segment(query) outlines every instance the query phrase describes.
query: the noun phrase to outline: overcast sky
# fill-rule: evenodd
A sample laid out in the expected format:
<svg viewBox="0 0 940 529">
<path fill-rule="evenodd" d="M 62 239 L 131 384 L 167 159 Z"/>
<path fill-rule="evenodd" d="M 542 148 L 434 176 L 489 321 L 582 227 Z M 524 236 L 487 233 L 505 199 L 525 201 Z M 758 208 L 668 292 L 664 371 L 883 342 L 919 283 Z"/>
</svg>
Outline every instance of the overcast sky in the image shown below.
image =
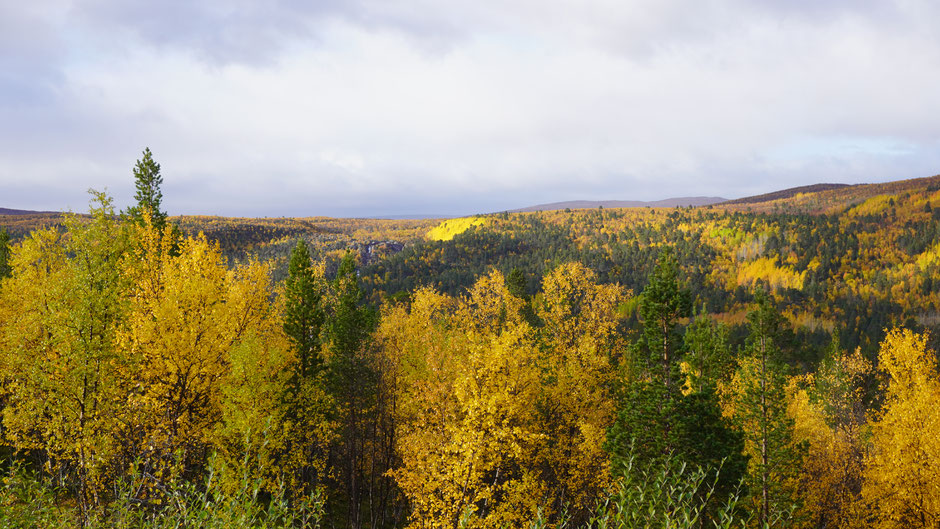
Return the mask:
<svg viewBox="0 0 940 529">
<path fill-rule="evenodd" d="M 374 216 L 392 214 L 471 214 L 571 199 L 649 200 L 694 195 L 737 197 L 817 182 L 876 182 L 940 174 L 940 3 L 936 1 L 800 0 L 455 0 L 267 0 L 0 0 L 0 208 L 86 210 L 88 188 L 107 189 L 121 208 L 133 201 L 132 165 L 148 145 L 162 167 L 165 209 L 171 214 Z"/>
</svg>

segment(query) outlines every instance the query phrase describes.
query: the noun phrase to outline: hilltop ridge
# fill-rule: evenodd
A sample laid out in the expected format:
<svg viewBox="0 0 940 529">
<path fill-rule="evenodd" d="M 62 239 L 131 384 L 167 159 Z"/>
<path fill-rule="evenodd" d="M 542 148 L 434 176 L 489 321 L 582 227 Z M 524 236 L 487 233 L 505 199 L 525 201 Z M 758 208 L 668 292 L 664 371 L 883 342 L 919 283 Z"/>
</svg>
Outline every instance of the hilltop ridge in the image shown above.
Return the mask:
<svg viewBox="0 0 940 529">
<path fill-rule="evenodd" d="M 768 193 L 735 199 L 727 201 L 726 204 L 752 204 L 784 199 L 791 198 L 802 193 L 814 193 L 855 186 L 864 184 L 822 183 L 795 187 Z"/>
<path fill-rule="evenodd" d="M 9 216 L 18 215 L 16 216 L 25 215 L 33 215 L 52 214 L 56 214 L 61 212 L 47 211 L 41 211 L 25 210 L 6 208 L 0 207 L 0 215 L 11 215 Z"/>
<path fill-rule="evenodd" d="M 731 210 L 761 212 L 784 211 L 818 214 L 829 214 L 838 212 L 880 195 L 899 195 L 915 192 L 940 190 L 940 175 L 878 183 L 860 184 L 818 184 L 787 189 L 775 192 L 733 200 L 715 206 Z"/>
<path fill-rule="evenodd" d="M 548 211 L 564 209 L 595 209 L 599 207 L 610 208 L 621 208 L 664 207 L 668 208 L 693 206 L 694 207 L 711 205 L 725 202 L 729 199 L 718 197 L 695 196 L 697 197 L 676 197 L 653 201 L 619 200 L 577 200 L 556 202 L 536 205 L 509 210 L 508 212 L 513 213 L 541 211 Z"/>
</svg>

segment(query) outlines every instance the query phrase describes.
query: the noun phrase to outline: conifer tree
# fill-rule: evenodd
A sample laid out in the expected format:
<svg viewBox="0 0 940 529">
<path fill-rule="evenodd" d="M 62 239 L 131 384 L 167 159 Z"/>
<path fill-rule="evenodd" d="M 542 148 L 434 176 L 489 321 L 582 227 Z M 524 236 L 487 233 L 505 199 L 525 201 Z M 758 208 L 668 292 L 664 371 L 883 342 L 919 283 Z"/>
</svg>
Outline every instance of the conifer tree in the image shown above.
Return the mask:
<svg viewBox="0 0 940 529">
<path fill-rule="evenodd" d="M 612 473 L 619 475 L 633 467 L 627 463 L 635 457 L 643 465 L 661 463 L 666 456 L 701 468 L 712 475 L 722 466 L 716 491 L 722 496 L 730 495 L 743 473 L 746 460 L 740 455 L 743 447 L 741 436 L 731 429 L 721 414 L 716 395 L 710 386 L 705 385 L 701 391 L 684 394 L 678 376 L 678 350 L 682 341 L 682 335 L 677 328 L 679 319 L 687 315 L 691 304 L 689 292 L 679 286 L 677 261 L 669 248 L 663 251 L 641 297 L 639 309 L 644 332 L 636 348 L 637 353 L 646 352 L 646 370 L 635 374 L 636 378 L 627 382 L 622 391 L 620 408 L 613 424 L 608 431 L 607 448 L 611 455 Z"/>
<path fill-rule="evenodd" d="M 688 290 L 680 287 L 678 280 L 678 264 L 671 248 L 667 247 L 663 251 L 655 267 L 643 292 L 639 307 L 639 313 L 643 323 L 643 341 L 640 347 L 647 351 L 650 375 L 661 379 L 667 387 L 673 384 L 672 370 L 676 359 L 676 351 L 680 336 L 676 328 L 679 319 L 688 315 L 691 307 L 691 298 Z M 653 366 L 659 366 L 659 374 Z"/>
<path fill-rule="evenodd" d="M 11 276 L 11 269 L 9 262 L 11 248 L 9 243 L 10 239 L 9 235 L 5 228 L 0 228 L 0 279 Z"/>
<path fill-rule="evenodd" d="M 154 161 L 151 151 L 148 146 L 143 152 L 143 157 L 136 162 L 133 172 L 135 179 L 137 205 L 130 208 L 124 213 L 136 222 L 141 224 L 145 212 L 149 212 L 154 227 L 160 232 L 166 224 L 167 214 L 161 210 L 162 192 L 160 187 L 164 181 L 160 173 L 161 166 Z"/>
<path fill-rule="evenodd" d="M 284 330 L 292 343 L 299 361 L 300 377 L 305 378 L 313 376 L 319 372 L 322 366 L 322 357 L 320 353 L 321 341 L 320 335 L 325 319 L 325 312 L 323 306 L 323 298 L 325 289 L 312 264 L 308 248 L 304 240 L 300 239 L 291 254 L 287 279 L 285 285 L 285 305 Z"/>
<path fill-rule="evenodd" d="M 525 299 L 527 298 L 527 282 L 523 271 L 517 267 L 514 267 L 506 277 L 506 285 L 510 293 L 518 298 Z"/>
<path fill-rule="evenodd" d="M 381 382 L 367 343 L 376 324 L 376 315 L 371 308 L 359 305 L 362 297 L 353 255 L 348 252 L 340 264 L 336 277 L 331 286 L 330 308 L 326 324 L 326 335 L 330 347 L 326 376 L 327 387 L 336 404 L 335 417 L 339 430 L 339 438 L 331 454 L 331 465 L 340 481 L 340 494 L 334 501 L 345 504 L 348 527 L 362 527 L 370 513 L 366 511 L 370 499 L 367 494 L 369 482 L 386 471 L 368 463 L 369 432 L 375 424 L 376 390 Z"/>
<path fill-rule="evenodd" d="M 312 264 L 308 247 L 303 239 L 299 239 L 291 254 L 287 278 L 285 282 L 284 301 L 283 331 L 289 342 L 295 359 L 291 364 L 290 375 L 291 384 L 281 396 L 284 413 L 292 423 L 291 440 L 293 463 L 297 477 L 303 486 L 314 489 L 322 483 L 327 473 L 324 467 L 329 443 L 333 440 L 334 426 L 327 418 L 334 406 L 325 384 L 322 336 L 326 318 L 325 304 L 326 284 L 320 272 Z"/>
<path fill-rule="evenodd" d="M 519 267 L 514 267 L 506 277 L 506 286 L 510 294 L 524 301 L 520 309 L 520 313 L 525 320 L 534 328 L 539 326 L 538 319 L 533 308 L 531 301 L 531 296 L 528 295 L 527 279 L 523 271 Z"/>
<path fill-rule="evenodd" d="M 703 312 L 697 316 L 687 328 L 683 338 L 684 346 L 686 350 L 685 359 L 688 370 L 688 382 L 690 389 L 703 393 L 707 387 L 715 388 L 717 382 L 728 377 L 733 369 L 733 359 L 730 354 L 728 342 L 728 330 L 726 326 L 716 322 Z"/>
<path fill-rule="evenodd" d="M 739 429 L 745 435 L 745 450 L 750 457 L 749 472 L 751 491 L 757 503 L 757 521 L 759 527 L 772 527 L 789 515 L 794 503 L 795 473 L 799 467 L 800 453 L 793 440 L 793 420 L 788 416 L 786 395 L 787 367 L 780 359 L 779 343 L 784 331 L 785 320 L 762 290 L 755 294 L 756 306 L 747 316 L 750 331 L 747 340 L 745 353 L 731 382 L 726 389 L 728 406 Z"/>
</svg>

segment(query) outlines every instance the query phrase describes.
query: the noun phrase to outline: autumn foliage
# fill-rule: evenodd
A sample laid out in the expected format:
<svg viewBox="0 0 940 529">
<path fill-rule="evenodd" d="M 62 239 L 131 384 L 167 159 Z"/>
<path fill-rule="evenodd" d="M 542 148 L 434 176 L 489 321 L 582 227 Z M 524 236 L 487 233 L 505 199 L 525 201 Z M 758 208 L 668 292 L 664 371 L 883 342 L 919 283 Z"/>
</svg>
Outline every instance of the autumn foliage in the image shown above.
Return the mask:
<svg viewBox="0 0 940 529">
<path fill-rule="evenodd" d="M 415 242 L 434 222 L 369 225 L 318 220 L 261 223 L 239 228 L 203 219 L 217 234 L 200 234 L 192 217 L 157 226 L 145 209 L 132 219 L 116 216 L 110 197 L 95 193 L 91 213 L 0 242 L 0 466 L 0 526 L 186 526 L 486 528 L 519 527 L 938 527 L 940 523 L 940 378 L 930 330 L 940 299 L 933 279 L 940 266 L 940 238 L 930 201 L 940 199 L 937 189 L 863 198 L 831 216 L 703 210 L 597 211 L 488 216 L 436 241 Z M 407 250 L 366 263 L 357 247 L 330 246 L 333 235 L 354 238 L 357 230 L 413 237 Z M 289 247 L 289 254 L 262 260 L 241 249 Z M 850 196 L 841 188 L 820 197 Z"/>
</svg>

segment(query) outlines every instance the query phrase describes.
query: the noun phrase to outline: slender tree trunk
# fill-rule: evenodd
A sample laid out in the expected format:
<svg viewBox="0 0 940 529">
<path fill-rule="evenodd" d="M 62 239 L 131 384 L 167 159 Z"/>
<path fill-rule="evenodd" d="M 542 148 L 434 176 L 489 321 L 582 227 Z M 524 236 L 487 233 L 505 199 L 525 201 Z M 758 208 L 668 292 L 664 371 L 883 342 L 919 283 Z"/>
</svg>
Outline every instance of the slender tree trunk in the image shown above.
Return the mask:
<svg viewBox="0 0 940 529">
<path fill-rule="evenodd" d="M 668 327 L 666 322 L 664 319 L 662 323 L 663 339 L 663 362 L 664 378 L 667 388 L 671 386 L 671 382 L 670 363 L 668 347 Z"/>
<path fill-rule="evenodd" d="M 761 337 L 760 343 L 761 351 L 761 367 L 760 390 L 761 412 L 761 427 L 762 431 L 761 440 L 761 460 L 762 464 L 761 471 L 762 496 L 761 515 L 760 526 L 764 527 L 769 520 L 769 493 L 768 489 L 769 473 L 768 465 L 769 461 L 768 446 L 768 413 L 766 397 L 766 346 L 764 337 Z"/>
</svg>

